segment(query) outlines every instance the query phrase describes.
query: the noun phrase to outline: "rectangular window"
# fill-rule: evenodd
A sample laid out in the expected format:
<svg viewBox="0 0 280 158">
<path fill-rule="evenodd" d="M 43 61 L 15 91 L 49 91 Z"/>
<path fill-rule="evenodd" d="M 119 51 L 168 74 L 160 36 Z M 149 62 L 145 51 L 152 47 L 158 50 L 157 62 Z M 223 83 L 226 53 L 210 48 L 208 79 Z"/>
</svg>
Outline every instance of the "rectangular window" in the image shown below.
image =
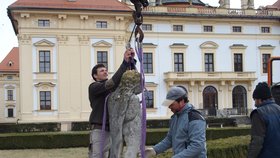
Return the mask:
<svg viewBox="0 0 280 158">
<path fill-rule="evenodd" d="M 8 117 L 14 117 L 14 112 L 13 108 L 9 108 L 8 111 Z"/>
<path fill-rule="evenodd" d="M 205 53 L 205 72 L 214 72 L 214 62 L 213 53 Z"/>
<path fill-rule="evenodd" d="M 146 108 L 154 108 L 154 92 L 152 91 L 145 91 L 145 98 L 146 104 Z"/>
<path fill-rule="evenodd" d="M 233 26 L 232 28 L 232 32 L 242 32 L 242 30 L 241 26 Z"/>
<path fill-rule="evenodd" d="M 183 53 L 174 53 L 174 71 L 177 72 L 184 72 L 184 58 Z"/>
<path fill-rule="evenodd" d="M 153 73 L 153 54 L 151 53 L 143 53 L 143 64 L 144 72 L 147 73 Z"/>
<path fill-rule="evenodd" d="M 96 21 L 96 28 L 107 28 L 107 21 Z"/>
<path fill-rule="evenodd" d="M 243 70 L 243 65 L 242 54 L 234 54 L 234 71 L 237 72 L 242 72 Z"/>
<path fill-rule="evenodd" d="M 270 54 L 262 54 L 262 67 L 263 71 L 262 69 L 263 73 L 267 73 L 268 65 L 269 60 L 271 56 Z"/>
<path fill-rule="evenodd" d="M 173 25 L 173 31 L 183 31 L 183 25 Z"/>
<path fill-rule="evenodd" d="M 152 24 L 142 24 L 142 30 L 147 31 L 152 31 Z"/>
<path fill-rule="evenodd" d="M 261 27 L 261 33 L 270 33 L 270 27 Z"/>
<path fill-rule="evenodd" d="M 211 26 L 205 25 L 207 26 L 203 26 L 204 32 L 213 32 L 213 26 Z"/>
<path fill-rule="evenodd" d="M 102 64 L 106 67 L 108 67 L 108 55 L 107 51 L 97 51 L 97 62 L 98 64 Z"/>
<path fill-rule="evenodd" d="M 13 90 L 7 90 L 8 98 L 9 101 L 12 101 L 13 99 Z"/>
<path fill-rule="evenodd" d="M 50 72 L 51 67 L 50 66 L 50 51 L 39 51 L 39 72 Z"/>
<path fill-rule="evenodd" d="M 51 92 L 49 91 L 40 91 L 40 110 L 51 110 Z"/>
<path fill-rule="evenodd" d="M 50 27 L 50 20 L 43 19 L 39 19 L 38 22 L 38 26 L 41 27 Z"/>
</svg>

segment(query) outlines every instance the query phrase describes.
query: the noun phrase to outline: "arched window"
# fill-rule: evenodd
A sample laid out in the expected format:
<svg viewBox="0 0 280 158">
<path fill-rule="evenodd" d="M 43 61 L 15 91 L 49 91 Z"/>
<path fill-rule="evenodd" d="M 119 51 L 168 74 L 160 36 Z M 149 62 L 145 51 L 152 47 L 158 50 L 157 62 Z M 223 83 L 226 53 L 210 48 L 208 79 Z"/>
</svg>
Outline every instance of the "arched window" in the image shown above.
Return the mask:
<svg viewBox="0 0 280 158">
<path fill-rule="evenodd" d="M 239 115 L 247 115 L 247 94 L 246 89 L 242 86 L 239 85 L 235 87 L 234 88 L 232 92 L 232 102 L 233 108 L 236 108 Z"/>
<path fill-rule="evenodd" d="M 217 115 L 216 114 L 216 109 L 218 109 L 218 93 L 215 87 L 211 86 L 207 86 L 203 91 L 203 105 L 204 109 L 207 109 L 208 111 L 208 115 L 213 116 Z"/>
</svg>

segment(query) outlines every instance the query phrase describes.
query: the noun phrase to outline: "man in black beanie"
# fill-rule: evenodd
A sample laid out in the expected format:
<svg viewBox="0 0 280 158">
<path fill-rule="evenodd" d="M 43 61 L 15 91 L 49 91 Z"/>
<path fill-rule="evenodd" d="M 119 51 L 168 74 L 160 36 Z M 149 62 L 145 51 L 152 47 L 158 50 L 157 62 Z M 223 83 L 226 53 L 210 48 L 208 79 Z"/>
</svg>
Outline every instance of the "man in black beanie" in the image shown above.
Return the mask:
<svg viewBox="0 0 280 158">
<path fill-rule="evenodd" d="M 276 104 L 272 97 L 270 89 L 267 83 L 261 81 L 256 87 L 253 93 L 253 98 L 255 102 L 256 109 L 252 111 L 250 116 L 252 125 L 251 130 L 251 141 L 249 145 L 248 154 L 248 158 L 280 158 L 280 148 L 279 144 L 280 140 L 280 106 Z"/>
</svg>

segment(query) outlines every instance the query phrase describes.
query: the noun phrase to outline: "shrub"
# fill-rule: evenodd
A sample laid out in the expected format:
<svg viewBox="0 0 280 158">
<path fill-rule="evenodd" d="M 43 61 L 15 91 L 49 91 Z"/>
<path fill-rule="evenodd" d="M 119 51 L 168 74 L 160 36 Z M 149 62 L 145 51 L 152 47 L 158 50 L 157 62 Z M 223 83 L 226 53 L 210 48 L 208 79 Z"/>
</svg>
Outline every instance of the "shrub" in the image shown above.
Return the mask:
<svg viewBox="0 0 280 158">
<path fill-rule="evenodd" d="M 250 133 L 250 128 L 242 127 L 238 128 L 234 127 L 229 127 L 225 128 L 208 128 L 206 131 L 206 136 L 207 140 L 211 140 L 215 139 L 231 137 L 236 136 L 240 136 L 249 135 Z"/>
<path fill-rule="evenodd" d="M 210 158 L 246 158 L 248 147 L 249 142 L 250 140 L 250 136 L 240 136 L 238 137 L 232 137 L 221 139 L 207 141 L 207 157 Z M 172 152 L 173 151 L 169 150 L 164 153 L 160 154 L 153 158 L 168 158 L 172 157 Z"/>
<path fill-rule="evenodd" d="M 21 149 L 44 148 L 61 148 L 74 147 L 87 146 L 89 143 L 89 131 L 80 131 L 78 132 L 48 132 L 42 133 L 38 132 L 34 133 L 12 133 L 0 134 L 0 149 Z M 249 128 L 220 128 L 216 129 L 207 129 L 206 134 L 207 140 L 211 140 L 221 138 L 236 136 L 245 135 L 249 135 Z M 146 145 L 153 145 L 159 142 L 167 135 L 168 129 L 166 128 L 159 129 L 147 129 Z"/>
<path fill-rule="evenodd" d="M 236 119 L 232 118 L 221 118 L 209 117 L 206 119 L 206 123 L 208 124 L 219 123 L 221 124 L 222 123 L 224 127 L 229 126 L 233 127 L 237 126 L 236 121 Z"/>
<path fill-rule="evenodd" d="M 89 142 L 89 133 L 88 131 L 86 132 L 57 132 L 35 133 L 19 133 L 1 134 L 0 137 L 0 149 L 25 149 L 40 148 L 45 149 L 58 148 L 75 147 L 88 146 Z"/>
<path fill-rule="evenodd" d="M 61 130 L 61 126 L 60 123 L 32 123 L 28 124 L 0 124 L 0 133 L 13 133 L 36 132 L 52 132 L 59 131 Z"/>
<path fill-rule="evenodd" d="M 207 154 L 209 158 L 213 157 L 214 158 L 237 158 L 235 157 L 241 158 L 245 158 L 247 154 L 248 146 L 248 145 L 250 141 L 250 136 L 246 135 L 248 136 L 240 136 L 225 138 L 223 139 L 211 140 L 207 142 Z"/>
<path fill-rule="evenodd" d="M 91 129 L 90 124 L 89 122 L 72 122 L 72 131 L 89 131 Z"/>
</svg>

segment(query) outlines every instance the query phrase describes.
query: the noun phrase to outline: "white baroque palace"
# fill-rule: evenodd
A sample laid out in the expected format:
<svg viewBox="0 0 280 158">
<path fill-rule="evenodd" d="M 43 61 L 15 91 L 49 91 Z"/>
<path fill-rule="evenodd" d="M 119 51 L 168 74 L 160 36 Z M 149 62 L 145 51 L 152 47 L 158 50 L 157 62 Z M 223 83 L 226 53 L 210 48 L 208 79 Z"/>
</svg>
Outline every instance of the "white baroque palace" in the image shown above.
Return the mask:
<svg viewBox="0 0 280 158">
<path fill-rule="evenodd" d="M 151 5 L 143 10 L 144 20 L 142 27 L 145 34 L 143 47 L 146 82 L 147 119 L 165 119 L 170 117 L 171 113 L 169 109 L 161 105 L 169 88 L 176 85 L 183 85 L 188 90 L 190 102 L 207 116 L 248 115 L 253 107 L 252 92 L 256 84 L 261 81 L 267 81 L 267 61 L 269 57 L 280 56 L 280 47 L 279 43 L 280 35 L 280 13 L 279 8 L 258 10 L 252 9 L 231 9 L 227 0 L 224 7 L 215 7 L 207 6 L 199 0 L 188 2 L 161 0 L 163 1 L 152 1 Z M 65 123 L 77 121 L 87 121 L 91 110 L 88 99 L 88 85 L 93 81 L 91 77 L 91 69 L 95 64 L 100 63 L 106 64 L 111 76 L 122 62 L 123 53 L 134 24 L 131 14 L 134 8 L 128 3 L 112 0 L 55 0 L 43 1 L 31 0 L 27 1 L 19 0 L 8 7 L 8 13 L 19 41 L 19 72 L 0 70 L 0 104 L 0 122 L 17 122 L 21 123 L 36 122 L 60 122 Z M 275 79 L 280 79 L 279 69 L 274 69 Z M 10 61 L 7 56 L 0 65 L 7 65 Z"/>
</svg>

